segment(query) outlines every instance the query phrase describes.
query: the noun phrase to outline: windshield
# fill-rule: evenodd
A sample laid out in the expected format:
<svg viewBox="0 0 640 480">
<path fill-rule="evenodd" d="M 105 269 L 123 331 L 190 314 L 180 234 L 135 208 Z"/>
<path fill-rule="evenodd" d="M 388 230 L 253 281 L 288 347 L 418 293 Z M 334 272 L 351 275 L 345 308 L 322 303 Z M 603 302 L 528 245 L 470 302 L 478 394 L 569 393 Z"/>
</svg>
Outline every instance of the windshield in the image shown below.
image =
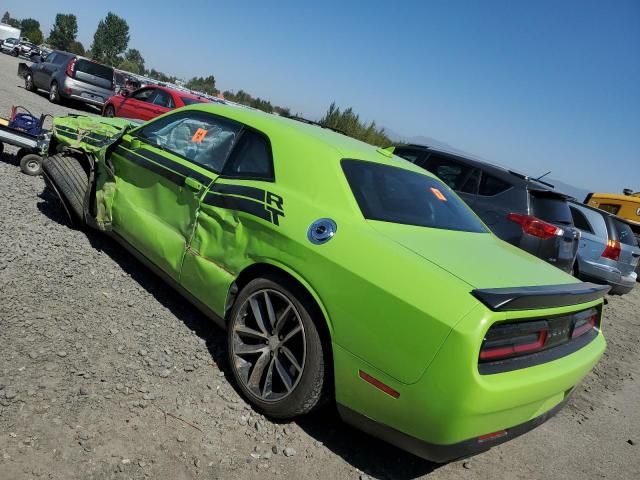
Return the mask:
<svg viewBox="0 0 640 480">
<path fill-rule="evenodd" d="M 372 220 L 450 230 L 485 233 L 487 230 L 475 214 L 447 187 L 440 181 L 432 177 L 396 167 L 358 160 L 342 160 L 342 167 L 349 184 L 364 217 Z"/>
</svg>

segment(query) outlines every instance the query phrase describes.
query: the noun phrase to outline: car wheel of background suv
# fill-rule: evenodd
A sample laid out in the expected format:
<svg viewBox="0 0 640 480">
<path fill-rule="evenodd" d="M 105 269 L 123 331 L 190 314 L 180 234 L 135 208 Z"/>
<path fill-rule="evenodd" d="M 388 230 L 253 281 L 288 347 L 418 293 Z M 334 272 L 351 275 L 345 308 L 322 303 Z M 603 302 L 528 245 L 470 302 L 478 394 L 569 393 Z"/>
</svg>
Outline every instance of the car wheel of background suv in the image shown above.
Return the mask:
<svg viewBox="0 0 640 480">
<path fill-rule="evenodd" d="M 50 102 L 55 104 L 60 103 L 60 97 L 58 89 L 58 85 L 55 81 L 50 85 L 49 98 Z"/>
<path fill-rule="evenodd" d="M 35 87 L 33 83 L 33 78 L 31 73 L 30 73 L 26 75 L 25 80 L 25 89 L 31 92 L 35 91 Z"/>
</svg>

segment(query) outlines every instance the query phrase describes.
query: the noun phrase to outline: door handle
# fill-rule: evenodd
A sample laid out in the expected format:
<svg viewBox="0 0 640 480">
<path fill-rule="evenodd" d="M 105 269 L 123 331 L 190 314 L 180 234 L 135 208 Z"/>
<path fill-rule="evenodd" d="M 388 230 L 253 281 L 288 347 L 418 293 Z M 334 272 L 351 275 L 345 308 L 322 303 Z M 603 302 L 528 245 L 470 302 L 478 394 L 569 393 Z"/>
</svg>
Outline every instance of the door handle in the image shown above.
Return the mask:
<svg viewBox="0 0 640 480">
<path fill-rule="evenodd" d="M 184 181 L 184 185 L 192 191 L 197 193 L 198 192 L 203 188 L 203 184 L 191 177 L 186 177 Z"/>
</svg>

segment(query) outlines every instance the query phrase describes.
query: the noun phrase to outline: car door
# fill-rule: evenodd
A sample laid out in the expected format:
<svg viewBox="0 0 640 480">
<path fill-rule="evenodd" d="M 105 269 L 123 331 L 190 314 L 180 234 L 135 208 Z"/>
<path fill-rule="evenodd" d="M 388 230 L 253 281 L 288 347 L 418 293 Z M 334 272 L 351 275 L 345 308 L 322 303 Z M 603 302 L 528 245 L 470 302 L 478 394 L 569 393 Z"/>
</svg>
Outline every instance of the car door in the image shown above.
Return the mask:
<svg viewBox="0 0 640 480">
<path fill-rule="evenodd" d="M 144 120 L 151 120 L 154 116 L 151 110 L 151 106 L 150 102 L 155 95 L 156 89 L 152 87 L 145 87 L 133 92 L 129 97 L 124 97 L 116 112 L 117 116 L 121 117 Z"/>
<path fill-rule="evenodd" d="M 111 213 L 114 231 L 154 264 L 175 280 L 179 280 L 183 256 L 190 244 L 194 225 L 201 199 L 210 184 L 216 179 L 233 142 L 241 128 L 232 122 L 203 112 L 189 111 L 177 113 L 144 125 L 124 136 L 110 157 L 115 172 L 116 184 Z"/>
<path fill-rule="evenodd" d="M 262 243 L 277 248 L 273 233 L 284 216 L 284 201 L 275 182 L 272 150 L 268 136 L 245 126 L 220 175 L 202 198 L 192 240 L 185 256 L 181 278 L 182 286 L 213 311 L 220 314 L 224 313 L 226 293 L 235 275 L 247 264 L 249 253 L 256 245 Z"/>
<path fill-rule="evenodd" d="M 150 111 L 151 118 L 164 114 L 175 108 L 175 104 L 172 97 L 169 93 L 165 91 L 157 88 L 155 94 L 150 98 L 148 107 Z"/>
<path fill-rule="evenodd" d="M 50 84 L 49 80 L 52 73 L 55 68 L 55 63 L 58 56 L 57 52 L 51 52 L 41 63 L 36 63 L 31 66 L 34 84 L 37 88 L 48 89 Z"/>
</svg>

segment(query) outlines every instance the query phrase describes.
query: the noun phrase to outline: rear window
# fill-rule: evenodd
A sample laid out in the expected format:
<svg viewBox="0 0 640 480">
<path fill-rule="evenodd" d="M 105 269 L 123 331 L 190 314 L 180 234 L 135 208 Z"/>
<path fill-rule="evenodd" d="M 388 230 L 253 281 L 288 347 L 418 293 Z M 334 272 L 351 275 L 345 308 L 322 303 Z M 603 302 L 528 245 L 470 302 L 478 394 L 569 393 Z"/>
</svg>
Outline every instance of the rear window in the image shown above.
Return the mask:
<svg viewBox="0 0 640 480">
<path fill-rule="evenodd" d="M 564 198 L 542 194 L 536 194 L 532 192 L 531 199 L 532 214 L 537 217 L 545 221 L 556 224 L 572 225 L 573 223 L 572 217 L 569 206 Z"/>
<path fill-rule="evenodd" d="M 82 72 L 113 82 L 114 74 L 112 67 L 100 64 L 84 59 L 78 59 L 74 70 Z"/>
<path fill-rule="evenodd" d="M 196 99 L 188 97 L 180 97 L 184 105 L 189 105 L 202 103 L 206 103 L 206 100 L 202 99 Z"/>
<path fill-rule="evenodd" d="M 474 232 L 487 232 L 486 228 L 472 211 L 440 181 L 431 177 L 396 167 L 358 160 L 342 160 L 342 167 L 349 184 L 364 217 L 372 220 L 450 230 Z"/>
<path fill-rule="evenodd" d="M 612 220 L 618 234 L 618 238 L 621 243 L 626 245 L 633 246 L 638 246 L 636 237 L 634 233 L 629 225 L 619 220 L 614 218 Z"/>
<path fill-rule="evenodd" d="M 609 204 L 604 204 L 602 203 L 598 205 L 598 208 L 614 215 L 617 215 L 621 207 L 621 205 Z"/>
</svg>

